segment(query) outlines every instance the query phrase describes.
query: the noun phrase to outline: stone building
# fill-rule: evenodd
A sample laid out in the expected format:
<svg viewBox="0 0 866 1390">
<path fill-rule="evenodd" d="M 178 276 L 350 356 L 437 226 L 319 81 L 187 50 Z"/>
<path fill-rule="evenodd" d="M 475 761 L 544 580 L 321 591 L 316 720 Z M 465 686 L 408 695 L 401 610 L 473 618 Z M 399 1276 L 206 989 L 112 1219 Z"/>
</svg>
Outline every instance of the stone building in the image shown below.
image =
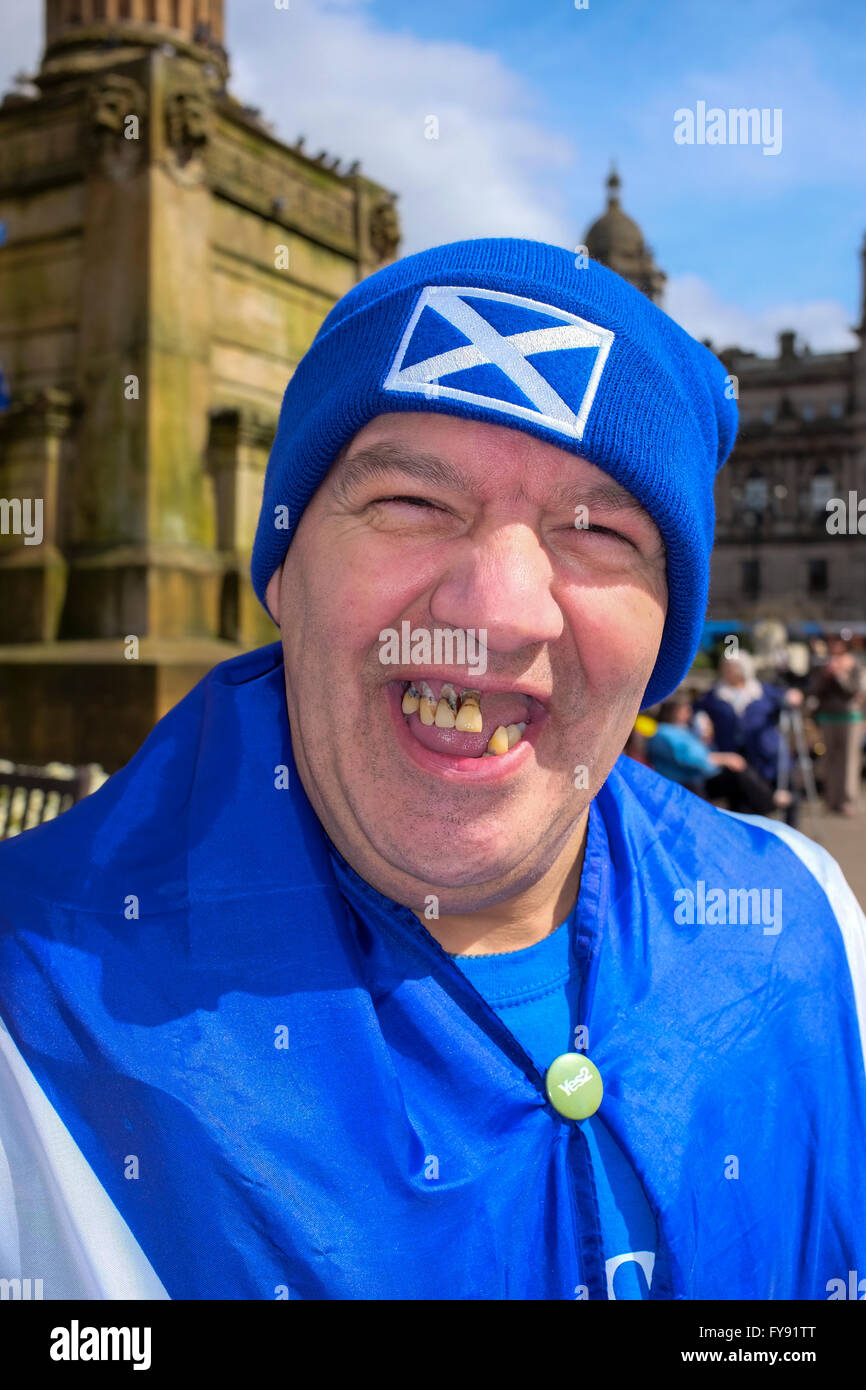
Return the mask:
<svg viewBox="0 0 866 1390">
<path fill-rule="evenodd" d="M 0 367 L 9 393 L 0 417 L 0 756 L 20 761 L 99 761 L 111 769 L 127 759 L 159 717 L 216 661 L 277 635 L 251 591 L 248 565 L 266 463 L 285 384 L 331 305 L 354 283 L 395 257 L 400 240 L 393 194 L 338 160 L 278 141 L 256 110 L 243 107 L 228 93 L 222 0 L 47 0 L 44 53 L 39 71 L 0 106 Z"/>
<path fill-rule="evenodd" d="M 778 356 L 766 359 L 736 347 L 715 349 L 736 381 L 741 424 L 735 448 L 716 485 L 717 529 L 712 561 L 709 618 L 748 622 L 768 617 L 791 623 L 862 623 L 866 615 L 866 266 L 866 240 L 861 255 L 862 292 L 857 349 L 813 354 L 790 330 L 778 334 Z M 585 233 L 588 253 L 615 270 L 658 303 L 666 277 L 656 266 L 639 227 L 619 206 L 620 181 L 614 171 L 608 178 L 608 211 Z M 847 522 L 845 530 L 832 520 L 844 504 Z"/>
<path fill-rule="evenodd" d="M 764 358 L 729 347 L 719 353 L 738 383 L 741 427 L 732 460 L 719 476 L 716 491 L 717 527 L 712 576 L 711 616 L 720 619 L 769 617 L 789 622 L 862 623 L 866 617 L 866 241 L 861 254 L 863 288 L 857 348 L 847 351 L 814 354 L 789 331 L 779 333 L 777 357 Z"/>
<path fill-rule="evenodd" d="M 667 276 L 658 267 L 637 223 L 622 210 L 620 199 L 621 181 L 613 166 L 606 181 L 607 205 L 605 212 L 586 231 L 585 243 L 589 256 L 615 271 L 649 297 L 654 303 L 660 303 Z"/>
</svg>

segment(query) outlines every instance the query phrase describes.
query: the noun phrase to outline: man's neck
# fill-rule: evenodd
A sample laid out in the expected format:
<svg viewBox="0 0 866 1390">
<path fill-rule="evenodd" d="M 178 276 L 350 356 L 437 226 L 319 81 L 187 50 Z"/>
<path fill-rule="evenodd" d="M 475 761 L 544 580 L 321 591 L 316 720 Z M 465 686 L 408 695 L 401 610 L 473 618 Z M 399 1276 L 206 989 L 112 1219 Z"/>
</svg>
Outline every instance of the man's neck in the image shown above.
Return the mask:
<svg viewBox="0 0 866 1390">
<path fill-rule="evenodd" d="M 515 951 L 532 945 L 549 935 L 565 921 L 577 901 L 585 848 L 587 818 L 584 814 L 562 851 L 548 871 L 530 887 L 490 907 L 465 914 L 450 914 L 431 920 L 417 913 L 423 924 L 449 954 L 483 955 Z"/>
</svg>

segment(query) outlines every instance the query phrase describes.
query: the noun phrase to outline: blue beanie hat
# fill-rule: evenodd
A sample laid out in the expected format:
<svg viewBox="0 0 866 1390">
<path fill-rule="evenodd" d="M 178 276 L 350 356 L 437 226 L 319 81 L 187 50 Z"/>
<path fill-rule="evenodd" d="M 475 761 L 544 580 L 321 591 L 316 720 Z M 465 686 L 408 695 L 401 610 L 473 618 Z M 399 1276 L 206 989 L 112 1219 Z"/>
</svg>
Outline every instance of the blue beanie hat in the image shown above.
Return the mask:
<svg viewBox="0 0 866 1390">
<path fill-rule="evenodd" d="M 723 364 L 627 281 L 586 257 L 535 241 L 499 238 L 462 241 L 423 251 L 385 267 L 352 288 L 330 311 L 287 386 L 268 466 L 251 567 L 254 589 L 264 605 L 267 583 L 284 558 L 300 516 L 342 446 L 377 415 L 394 411 L 437 411 L 520 429 L 591 461 L 631 493 L 654 520 L 666 544 L 669 605 L 658 657 L 642 702 L 644 708 L 668 696 L 685 677 L 699 644 L 707 599 L 714 524 L 713 484 L 732 447 L 738 422 L 733 390 Z"/>
</svg>

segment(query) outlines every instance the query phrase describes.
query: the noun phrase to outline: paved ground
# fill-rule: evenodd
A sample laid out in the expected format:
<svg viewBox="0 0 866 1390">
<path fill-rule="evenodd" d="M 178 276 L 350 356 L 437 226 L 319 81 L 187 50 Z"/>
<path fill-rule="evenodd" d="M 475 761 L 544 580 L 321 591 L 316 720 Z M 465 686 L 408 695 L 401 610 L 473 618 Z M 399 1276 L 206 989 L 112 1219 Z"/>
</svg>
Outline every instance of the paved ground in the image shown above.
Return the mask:
<svg viewBox="0 0 866 1390">
<path fill-rule="evenodd" d="M 851 818 L 827 814 L 819 801 L 820 810 L 813 817 L 805 804 L 802 808 L 799 827 L 802 833 L 819 842 L 838 861 L 862 907 L 866 910 L 866 810 Z"/>
</svg>

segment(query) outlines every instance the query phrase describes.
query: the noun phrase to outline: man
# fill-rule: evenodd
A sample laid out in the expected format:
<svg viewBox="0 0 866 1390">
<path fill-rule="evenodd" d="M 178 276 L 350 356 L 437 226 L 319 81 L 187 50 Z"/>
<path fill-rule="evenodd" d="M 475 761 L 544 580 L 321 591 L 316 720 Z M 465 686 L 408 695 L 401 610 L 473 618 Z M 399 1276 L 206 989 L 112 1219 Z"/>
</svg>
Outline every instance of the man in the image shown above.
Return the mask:
<svg viewBox="0 0 866 1390">
<path fill-rule="evenodd" d="M 839 634 L 830 634 L 827 638 L 828 659 L 813 672 L 809 689 L 818 702 L 815 719 L 825 746 L 822 768 L 826 809 L 831 813 L 852 816 L 858 813 L 863 747 L 864 694 L 866 688 L 863 670 L 850 648 L 850 636 L 844 631 Z"/>
<path fill-rule="evenodd" d="M 824 1298 L 866 1262 L 862 1229 L 866 1104 L 862 1037 L 864 921 L 835 863 L 787 826 L 722 813 L 620 755 L 638 710 L 671 694 L 691 666 L 706 606 L 714 476 L 733 444 L 736 412 L 722 364 L 615 274 L 549 245 L 480 239 L 418 253 L 356 285 L 330 312 L 288 387 L 269 465 L 252 566 L 255 589 L 280 627 L 282 642 L 218 666 L 161 722 L 129 765 L 67 815 L 0 850 L 3 1052 L 6 1272 L 46 1278 L 45 1297 L 392 1299 Z"/>
</svg>

